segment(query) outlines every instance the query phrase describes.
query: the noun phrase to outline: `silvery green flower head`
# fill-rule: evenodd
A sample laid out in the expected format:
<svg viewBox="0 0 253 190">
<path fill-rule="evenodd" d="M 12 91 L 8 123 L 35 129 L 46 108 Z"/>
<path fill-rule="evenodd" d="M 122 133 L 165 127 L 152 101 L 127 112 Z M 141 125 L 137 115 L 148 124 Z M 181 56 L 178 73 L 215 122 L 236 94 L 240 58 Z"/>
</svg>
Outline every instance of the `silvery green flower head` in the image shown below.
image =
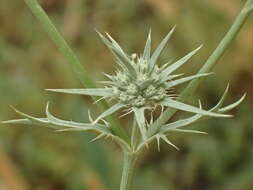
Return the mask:
<svg viewBox="0 0 253 190">
<path fill-rule="evenodd" d="M 115 99 L 116 104 L 110 108 L 107 112 L 98 117 L 96 121 L 102 119 L 108 115 L 122 108 L 129 108 L 130 111 L 141 109 L 151 109 L 159 105 L 179 109 L 185 111 L 219 117 L 225 117 L 229 115 L 218 114 L 205 111 L 195 107 L 181 103 L 175 100 L 175 95 L 172 89 L 178 85 L 188 82 L 194 79 L 210 75 L 210 73 L 198 74 L 191 76 L 180 78 L 181 74 L 173 74 L 173 72 L 186 63 L 201 47 L 199 47 L 178 61 L 171 64 L 169 62 L 160 67 L 159 67 L 157 63 L 159 56 L 170 38 L 175 28 L 173 28 L 162 41 L 151 56 L 151 31 L 149 34 L 143 54 L 139 55 L 135 54 L 129 55 L 126 54 L 115 40 L 106 32 L 106 37 L 98 32 L 99 35 L 102 40 L 109 48 L 116 59 L 118 66 L 118 68 L 115 75 L 104 74 L 110 81 L 103 81 L 105 88 L 83 89 L 48 89 L 48 90 L 57 92 L 81 94 L 95 96 L 100 96 L 107 99 Z"/>
<path fill-rule="evenodd" d="M 170 62 L 166 63 L 160 67 L 158 65 L 158 59 L 162 51 L 175 30 L 175 26 L 165 37 L 152 54 L 151 51 L 151 30 L 149 33 L 143 53 L 139 55 L 137 54 L 127 55 L 116 41 L 107 33 L 104 35 L 97 31 L 98 34 L 103 42 L 110 50 L 115 58 L 118 65 L 118 68 L 115 75 L 104 74 L 110 81 L 103 81 L 105 88 L 83 89 L 50 89 L 50 91 L 88 95 L 95 96 L 99 96 L 106 99 L 111 99 L 115 100 L 115 104 L 99 116 L 97 118 L 94 122 L 95 123 L 113 113 L 121 109 L 128 110 L 127 114 L 133 111 L 143 138 L 146 138 L 146 129 L 145 110 L 150 110 L 155 108 L 158 106 L 172 108 L 192 113 L 215 117 L 229 117 L 230 115 L 223 114 L 210 111 L 206 111 L 200 108 L 185 104 L 175 99 L 175 95 L 172 89 L 179 85 L 201 77 L 209 76 L 211 73 L 196 74 L 194 75 L 181 78 L 182 74 L 174 74 L 175 71 L 182 66 L 195 54 L 200 50 L 201 46 L 189 53 L 184 57 L 173 63 Z"/>
<path fill-rule="evenodd" d="M 115 58 L 118 66 L 117 70 L 114 75 L 104 74 L 110 81 L 103 81 L 104 88 L 80 89 L 47 89 L 50 91 L 74 94 L 97 96 L 103 99 L 113 100 L 114 104 L 100 115 L 94 120 L 90 117 L 91 123 L 80 123 L 58 119 L 49 112 L 48 105 L 46 111 L 47 118 L 36 118 L 15 110 L 20 114 L 27 119 L 11 120 L 4 123 L 11 123 L 32 124 L 46 126 L 50 125 L 54 129 L 62 131 L 76 130 L 89 131 L 95 131 L 100 134 L 98 138 L 105 136 L 111 136 L 121 145 L 130 149 L 128 145 L 119 137 L 114 135 L 110 128 L 110 124 L 103 119 L 110 115 L 121 110 L 127 110 L 127 114 L 133 112 L 135 121 L 136 121 L 143 141 L 139 146 L 139 148 L 156 137 L 159 145 L 159 139 L 162 139 L 169 144 L 175 147 L 165 136 L 172 130 L 180 132 L 199 132 L 192 130 L 185 130 L 177 129 L 197 121 L 202 117 L 230 117 L 231 115 L 223 114 L 237 106 L 243 101 L 245 95 L 236 102 L 225 107 L 221 108 L 228 90 L 227 88 L 219 102 L 211 110 L 203 110 L 200 102 L 198 107 L 186 104 L 179 100 L 173 89 L 177 86 L 195 79 L 208 76 L 211 73 L 204 73 L 183 77 L 182 74 L 174 74 L 175 71 L 186 63 L 194 55 L 200 50 L 201 46 L 186 55 L 182 58 L 175 62 L 169 62 L 158 67 L 158 59 L 161 53 L 171 36 L 175 28 L 175 26 L 165 37 L 154 51 L 155 52 L 151 53 L 151 31 L 149 32 L 145 47 L 142 54 L 137 54 L 127 55 L 120 46 L 109 34 L 103 35 L 97 32 L 101 39 L 110 50 Z M 148 123 L 145 116 L 145 110 L 152 111 L 158 106 L 165 107 L 187 112 L 195 114 L 192 117 L 167 124 L 161 126 L 158 132 L 152 136 L 147 136 L 148 127 L 152 124 L 153 120 Z M 100 121 L 105 121 L 101 125 Z"/>
</svg>

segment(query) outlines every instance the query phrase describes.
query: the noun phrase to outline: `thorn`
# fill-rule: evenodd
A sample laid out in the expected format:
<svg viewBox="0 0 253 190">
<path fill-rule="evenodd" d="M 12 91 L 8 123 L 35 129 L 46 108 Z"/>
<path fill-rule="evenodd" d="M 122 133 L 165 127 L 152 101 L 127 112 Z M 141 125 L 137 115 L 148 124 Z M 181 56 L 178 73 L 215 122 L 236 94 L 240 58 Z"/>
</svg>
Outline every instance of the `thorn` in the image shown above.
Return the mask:
<svg viewBox="0 0 253 190">
<path fill-rule="evenodd" d="M 198 100 L 200 109 L 202 109 L 202 104 L 200 99 Z"/>
<path fill-rule="evenodd" d="M 90 122 L 93 123 L 94 121 L 92 117 L 91 116 L 90 110 L 88 108 L 88 117 Z"/>
<path fill-rule="evenodd" d="M 157 146 L 158 149 L 158 152 L 160 152 L 160 139 L 159 135 L 156 135 L 157 144 L 158 148 Z"/>
<path fill-rule="evenodd" d="M 131 110 L 125 113 L 118 117 L 121 118 L 133 112 L 133 110 Z"/>
<path fill-rule="evenodd" d="M 92 123 L 93 125 L 97 124 L 99 120 L 97 118 L 94 122 L 93 120 Z"/>
<path fill-rule="evenodd" d="M 160 136 L 165 142 L 173 147 L 178 151 L 180 150 L 177 146 L 172 143 L 165 135 L 160 135 Z"/>
<path fill-rule="evenodd" d="M 50 103 L 49 100 L 46 105 L 46 115 L 48 116 L 49 111 L 49 107 Z"/>
<path fill-rule="evenodd" d="M 96 104 L 100 101 L 104 99 L 106 99 L 106 97 L 102 97 L 98 99 L 93 102 L 93 104 Z"/>
<path fill-rule="evenodd" d="M 89 143 L 96 142 L 94 141 L 98 140 L 103 137 L 107 135 L 103 133 L 94 138 L 90 141 L 89 142 Z"/>
<path fill-rule="evenodd" d="M 202 134 L 206 135 L 209 133 L 205 132 L 196 130 L 192 130 L 180 129 L 172 129 L 171 131 L 179 132 L 188 133 Z"/>
<path fill-rule="evenodd" d="M 106 126 L 109 126 L 109 122 L 105 121 L 107 120 L 102 119 L 102 120 Z"/>
</svg>

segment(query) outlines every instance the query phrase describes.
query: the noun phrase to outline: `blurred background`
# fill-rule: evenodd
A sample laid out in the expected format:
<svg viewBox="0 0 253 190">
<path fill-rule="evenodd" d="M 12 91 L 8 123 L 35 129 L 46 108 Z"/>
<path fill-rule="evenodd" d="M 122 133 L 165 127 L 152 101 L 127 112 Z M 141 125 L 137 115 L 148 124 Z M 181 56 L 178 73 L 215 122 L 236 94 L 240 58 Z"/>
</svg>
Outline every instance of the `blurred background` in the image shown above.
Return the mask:
<svg viewBox="0 0 253 190">
<path fill-rule="evenodd" d="M 252 84 L 253 76 L 253 26 L 251 17 L 232 46 L 215 68 L 215 75 L 206 78 L 196 93 L 195 102 L 200 97 L 207 109 L 215 104 L 223 92 L 228 82 L 231 84 L 227 103 L 237 100 L 243 93 L 247 91 L 247 97 L 243 104 L 232 112 L 236 116 L 231 119 L 212 119 L 190 126 L 193 129 L 200 129 L 210 134 L 204 136 L 198 135 L 174 134 L 170 138 L 182 150 L 178 152 L 163 143 L 159 154 L 154 143 L 138 162 L 139 167 L 134 180 L 134 189 L 157 190 L 251 190 L 253 185 L 253 128 L 252 124 L 253 102 L 253 88 Z M 189 74 L 195 73 L 207 58 L 228 29 L 241 7 L 243 0 L 126 0 L 123 1 L 109 0 L 40 0 L 41 4 L 72 47 L 95 81 L 104 80 L 102 72 L 112 73 L 115 67 L 114 59 L 95 33 L 94 28 L 103 31 L 108 31 L 123 47 L 129 53 L 142 52 L 149 28 L 153 30 L 153 49 L 173 26 L 177 25 L 176 32 L 161 57 L 159 63 L 163 63 L 170 58 L 176 60 L 203 43 L 205 48 L 178 72 Z M 93 135 L 78 132 L 72 133 L 57 133 L 47 129 L 30 126 L 0 125 L 0 190 L 111 190 L 118 189 L 121 171 L 122 155 L 117 146 L 109 141 L 101 140 L 94 143 L 89 143 Z M 44 116 L 46 101 L 51 101 L 51 112 L 66 120 L 87 121 L 87 110 L 91 109 L 94 116 L 97 112 L 91 98 L 87 97 L 50 93 L 43 90 L 46 88 L 78 88 L 82 87 L 65 60 L 43 30 L 37 20 L 33 17 L 23 1 L 0 1 L 0 121 L 19 117 L 8 105 L 12 105 L 24 112 L 37 116 Z M 129 121 L 125 118 L 121 121 L 126 127 Z"/>
</svg>

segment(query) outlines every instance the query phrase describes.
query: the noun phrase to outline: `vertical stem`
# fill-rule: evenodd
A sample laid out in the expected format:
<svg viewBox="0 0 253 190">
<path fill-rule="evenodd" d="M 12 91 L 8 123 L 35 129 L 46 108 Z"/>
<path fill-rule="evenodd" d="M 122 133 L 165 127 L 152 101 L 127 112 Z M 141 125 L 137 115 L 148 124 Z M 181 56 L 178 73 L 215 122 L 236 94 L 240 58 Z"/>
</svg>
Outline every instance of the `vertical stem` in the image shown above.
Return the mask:
<svg viewBox="0 0 253 190">
<path fill-rule="evenodd" d="M 130 190 L 132 185 L 132 181 L 134 172 L 135 165 L 137 157 L 136 153 L 134 153 L 124 152 L 124 157 L 123 168 L 121 182 L 120 186 L 120 190 Z"/>
<path fill-rule="evenodd" d="M 137 131 L 138 133 L 137 128 L 137 123 L 135 117 L 133 119 L 133 125 L 131 135 L 131 145 L 133 152 L 135 150 L 137 143 L 138 140 Z"/>
<path fill-rule="evenodd" d="M 62 36 L 41 6 L 40 5 L 37 0 L 24 0 L 27 5 L 31 10 L 34 16 L 39 20 L 43 27 L 43 28 L 48 34 L 51 39 L 55 44 L 59 50 L 67 60 L 68 62 L 71 66 L 78 79 L 79 79 L 83 86 L 90 88 L 94 88 L 96 86 L 95 85 L 89 74 L 89 73 L 80 62 L 76 55 Z M 115 116 L 111 115 L 112 116 L 108 116 L 108 119 L 112 125 L 113 132 L 117 135 L 121 137 L 129 143 L 130 143 L 130 140 L 125 130 L 120 126 L 119 121 Z M 109 107 L 106 101 L 101 101 L 97 104 L 101 110 L 105 110 Z"/>
<path fill-rule="evenodd" d="M 55 44 L 59 50 L 65 57 L 80 81 L 84 86 L 92 87 L 96 86 L 92 80 L 89 76 L 88 72 L 84 68 L 77 57 L 68 44 L 59 32 L 45 12 L 40 5 L 37 0 L 24 0 L 27 5 L 31 10 L 33 14 L 40 22 L 43 27 L 43 28 L 48 34 L 51 39 Z"/>
<path fill-rule="evenodd" d="M 198 73 L 202 73 L 209 72 L 212 70 L 219 60 L 229 47 L 236 37 L 249 16 L 253 9 L 253 0 L 247 0 L 233 24 L 222 40 L 214 51 L 199 71 Z M 166 109 L 166 110 L 154 123 L 149 129 L 148 134 L 148 136 L 151 136 L 157 132 L 161 125 L 165 123 L 175 114 L 177 110 L 173 109 Z M 201 81 L 201 79 L 196 79 L 192 81 L 191 81 L 187 87 L 185 88 L 180 97 L 180 100 L 184 101 L 189 100 L 191 94 L 196 90 L 199 85 Z"/>
</svg>

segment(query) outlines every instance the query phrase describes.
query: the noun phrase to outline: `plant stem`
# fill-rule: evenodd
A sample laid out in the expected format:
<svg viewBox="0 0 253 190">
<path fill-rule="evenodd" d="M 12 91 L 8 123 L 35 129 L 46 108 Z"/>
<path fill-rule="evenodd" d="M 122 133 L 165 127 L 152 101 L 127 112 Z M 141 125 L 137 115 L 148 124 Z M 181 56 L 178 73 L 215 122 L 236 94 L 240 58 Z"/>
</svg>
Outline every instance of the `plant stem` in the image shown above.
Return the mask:
<svg viewBox="0 0 253 190">
<path fill-rule="evenodd" d="M 39 20 L 42 25 L 44 29 L 48 34 L 51 39 L 55 44 L 59 50 L 65 57 L 75 73 L 82 84 L 84 86 L 90 88 L 94 88 L 95 86 L 94 82 L 93 81 L 86 70 L 85 70 L 83 65 L 80 62 L 68 44 L 64 39 L 60 33 L 58 31 L 50 19 L 40 5 L 37 0 L 24 0 L 27 5 L 31 10 L 35 17 Z M 125 130 L 120 126 L 119 121 L 115 116 L 108 116 L 108 119 L 112 125 L 112 129 L 115 134 L 121 137 L 127 141 L 129 143 L 130 143 L 130 139 Z M 97 104 L 101 110 L 105 110 L 109 107 L 106 101 L 101 101 Z"/>
<path fill-rule="evenodd" d="M 135 153 L 124 152 L 124 157 L 123 168 L 121 182 L 120 186 L 120 190 L 130 190 L 132 185 L 132 181 L 134 172 L 135 165 L 137 157 L 137 154 Z"/>
<path fill-rule="evenodd" d="M 247 0 L 241 11 L 235 20 L 233 24 L 225 36 L 211 55 L 199 71 L 198 73 L 204 73 L 209 72 L 212 70 L 219 60 L 229 47 L 236 37 L 252 11 L 253 7 L 253 0 Z M 167 109 L 154 123 L 149 129 L 148 134 L 148 136 L 151 136 L 155 134 L 163 124 L 164 124 L 175 114 L 177 110 L 173 109 Z M 203 79 L 199 78 L 194 80 L 190 82 L 186 88 L 185 88 L 180 97 L 180 100 L 185 101 L 189 100 L 191 94 L 193 94 L 195 90 L 196 90 L 200 83 Z"/>
<path fill-rule="evenodd" d="M 135 117 L 134 117 L 133 121 L 133 125 L 131 135 L 131 146 L 133 151 L 135 151 L 135 149 L 137 145 L 138 141 L 137 143 L 138 139 L 137 131 L 138 133 L 137 129 L 138 131 L 137 124 Z"/>
</svg>

